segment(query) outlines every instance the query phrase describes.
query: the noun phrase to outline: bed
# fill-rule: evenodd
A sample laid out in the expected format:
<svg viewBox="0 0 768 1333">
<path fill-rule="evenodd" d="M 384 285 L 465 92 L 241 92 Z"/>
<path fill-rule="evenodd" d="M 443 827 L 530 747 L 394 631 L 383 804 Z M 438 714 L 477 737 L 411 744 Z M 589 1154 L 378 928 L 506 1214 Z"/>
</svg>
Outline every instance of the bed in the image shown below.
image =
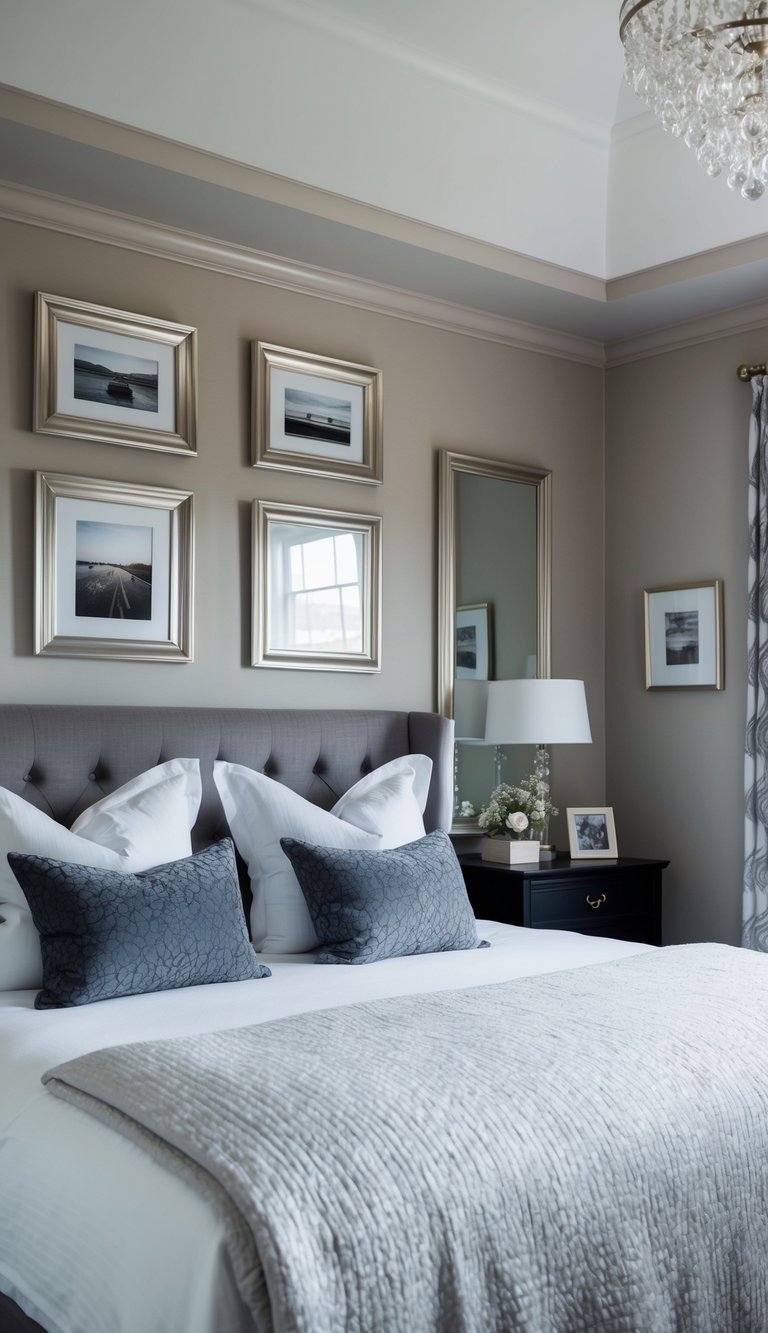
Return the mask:
<svg viewBox="0 0 768 1333">
<path fill-rule="evenodd" d="M 262 951 L 256 956 L 272 975 L 185 986 L 39 1010 L 32 988 L 0 992 L 0 1330 L 59 1333 L 237 1333 L 277 1331 L 387 1333 L 567 1333 L 645 1329 L 753 1333 L 768 1327 L 764 1257 L 768 1243 L 768 1080 L 763 1052 L 768 979 L 763 957 L 718 945 L 659 950 L 619 941 L 473 921 L 471 938 L 415 954 L 397 951 L 366 966 L 317 965 L 318 951 Z M 216 854 L 239 823 L 220 774 L 261 774 L 323 812 L 337 810 L 361 782 L 366 793 L 381 772 L 397 787 L 404 757 L 425 756 L 432 772 L 422 794 L 424 839 L 388 843 L 398 858 L 434 839 L 441 857 L 451 812 L 452 726 L 442 718 L 418 712 L 0 707 L 0 786 L 68 828 L 110 794 L 159 765 L 198 759 L 203 791 L 190 842 L 195 855 Z M 244 909 L 256 926 L 246 829 L 237 840 Z M 340 864 L 382 865 L 390 854 L 356 841 Z"/>
</svg>

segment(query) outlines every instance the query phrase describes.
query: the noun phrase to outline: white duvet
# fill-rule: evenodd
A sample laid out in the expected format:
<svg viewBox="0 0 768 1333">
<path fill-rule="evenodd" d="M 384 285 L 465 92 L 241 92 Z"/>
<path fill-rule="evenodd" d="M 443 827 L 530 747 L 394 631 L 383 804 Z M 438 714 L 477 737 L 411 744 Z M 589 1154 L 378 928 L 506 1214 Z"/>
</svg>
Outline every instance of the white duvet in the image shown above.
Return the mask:
<svg viewBox="0 0 768 1333">
<path fill-rule="evenodd" d="M 261 955 L 274 971 L 271 979 L 199 987 L 108 1001 L 72 1009 L 35 1011 L 33 991 L 0 994 L 0 1289 L 52 1333 L 253 1333 L 253 1323 L 240 1302 L 228 1263 L 221 1226 L 199 1196 L 128 1141 L 77 1108 L 50 1095 L 39 1082 L 43 1071 L 68 1059 L 105 1046 L 257 1023 L 300 1012 L 397 995 L 468 987 L 616 959 L 644 951 L 647 946 L 554 931 L 535 931 L 480 921 L 479 934 L 492 942 L 491 949 L 409 957 L 363 966 L 315 966 L 311 956 Z"/>
</svg>

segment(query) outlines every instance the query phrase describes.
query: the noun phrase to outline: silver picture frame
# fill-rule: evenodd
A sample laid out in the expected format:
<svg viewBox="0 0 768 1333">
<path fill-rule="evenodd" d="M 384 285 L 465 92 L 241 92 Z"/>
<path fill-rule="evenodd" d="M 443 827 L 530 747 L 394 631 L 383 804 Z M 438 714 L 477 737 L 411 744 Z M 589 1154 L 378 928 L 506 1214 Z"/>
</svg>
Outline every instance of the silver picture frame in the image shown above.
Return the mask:
<svg viewBox="0 0 768 1333">
<path fill-rule="evenodd" d="M 492 606 L 487 602 L 456 607 L 455 642 L 456 646 L 455 679 L 488 680 L 493 677 L 493 631 Z"/>
<path fill-rule="evenodd" d="M 177 663 L 193 661 L 194 514 L 192 493 L 146 485 L 138 485 L 38 471 L 35 475 L 35 619 L 34 650 L 37 655 Z"/>
<path fill-rule="evenodd" d="M 35 432 L 194 456 L 197 451 L 197 333 L 193 327 L 40 292 L 36 294 L 33 426 Z"/>
<path fill-rule="evenodd" d="M 377 485 L 382 482 L 383 386 L 382 372 L 372 367 L 295 350 L 259 341 L 252 347 L 252 466 Z"/>
<path fill-rule="evenodd" d="M 722 579 L 656 587 L 644 590 L 644 632 L 646 689 L 725 689 L 724 646 L 724 592 Z"/>
<path fill-rule="evenodd" d="M 381 670 L 381 517 L 370 515 L 335 511 L 257 500 L 253 505 L 252 585 L 253 589 L 252 641 L 252 666 L 354 672 L 377 672 Z"/>
<path fill-rule="evenodd" d="M 569 842 L 570 859 L 618 859 L 618 853 L 614 815 L 612 807 L 567 807 L 566 818 Z M 588 904 L 596 909 L 601 904 L 596 901 L 590 901 L 588 896 Z"/>
</svg>

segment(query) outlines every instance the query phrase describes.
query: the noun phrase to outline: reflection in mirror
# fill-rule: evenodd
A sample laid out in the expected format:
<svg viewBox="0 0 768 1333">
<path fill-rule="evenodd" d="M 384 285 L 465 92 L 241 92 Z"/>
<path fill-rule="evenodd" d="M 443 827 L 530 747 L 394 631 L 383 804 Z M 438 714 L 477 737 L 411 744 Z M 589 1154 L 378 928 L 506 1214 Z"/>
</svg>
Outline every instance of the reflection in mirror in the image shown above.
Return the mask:
<svg viewBox="0 0 768 1333">
<path fill-rule="evenodd" d="M 254 571 L 254 664 L 348 670 L 378 670 L 379 610 L 379 546 L 380 520 L 376 517 L 257 502 L 255 510 Z"/>
<path fill-rule="evenodd" d="M 533 767 L 527 747 L 505 747 L 502 755 L 483 743 L 487 681 L 550 675 L 550 475 L 547 471 L 442 451 L 440 458 L 439 545 L 438 708 L 456 721 L 456 757 L 454 771 L 454 831 L 477 831 L 476 816 L 495 784 L 497 760 L 501 760 L 504 780 L 515 780 Z"/>
<path fill-rule="evenodd" d="M 277 649 L 303 649 L 341 653 L 360 653 L 362 649 L 362 575 L 363 555 L 361 534 L 352 532 L 328 532 L 311 524 L 305 527 L 287 523 L 273 526 L 270 533 L 269 566 L 268 630 L 269 642 Z"/>
</svg>

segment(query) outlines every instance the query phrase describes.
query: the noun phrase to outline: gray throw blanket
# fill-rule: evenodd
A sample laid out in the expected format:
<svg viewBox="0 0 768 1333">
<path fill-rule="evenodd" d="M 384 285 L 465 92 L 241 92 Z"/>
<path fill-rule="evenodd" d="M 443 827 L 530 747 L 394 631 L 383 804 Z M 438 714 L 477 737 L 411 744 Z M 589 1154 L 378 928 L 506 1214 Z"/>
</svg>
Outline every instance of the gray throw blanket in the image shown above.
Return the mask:
<svg viewBox="0 0 768 1333">
<path fill-rule="evenodd" d="M 472 989 L 357 1004 L 232 1031 L 111 1048 L 66 1063 L 44 1076 L 51 1090 L 112 1122 L 198 1183 L 226 1219 L 236 1280 L 260 1330 L 301 1333 L 766 1333 L 768 1318 L 768 957 L 719 945 L 695 945 L 663 950 L 616 962 Z"/>
</svg>

